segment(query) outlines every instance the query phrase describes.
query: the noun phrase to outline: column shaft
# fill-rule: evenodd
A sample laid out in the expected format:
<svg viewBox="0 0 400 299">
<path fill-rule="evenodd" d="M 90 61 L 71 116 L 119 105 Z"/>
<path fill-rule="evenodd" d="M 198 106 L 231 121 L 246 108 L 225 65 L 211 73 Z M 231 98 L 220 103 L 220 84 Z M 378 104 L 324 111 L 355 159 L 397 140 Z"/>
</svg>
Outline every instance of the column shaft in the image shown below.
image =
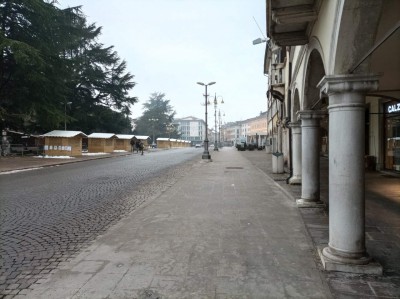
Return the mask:
<svg viewBox="0 0 400 299">
<path fill-rule="evenodd" d="M 365 134 L 365 123 L 364 119 L 365 111 L 365 103 L 348 105 L 347 104 L 335 105 L 330 106 L 329 111 L 330 122 L 329 129 L 330 134 L 329 159 L 329 188 L 330 208 L 330 225 L 329 229 L 330 237 L 329 246 L 336 251 L 343 255 L 362 256 L 365 252 L 364 224 L 365 220 L 364 187 L 364 156 Z M 356 95 L 351 95 L 353 100 L 355 100 Z M 357 95 L 359 97 L 363 95 Z"/>
<path fill-rule="evenodd" d="M 301 138 L 301 128 L 300 123 L 291 123 L 290 125 L 292 132 L 292 176 L 289 181 L 289 183 L 293 185 L 297 184 L 301 184 L 301 179 L 302 163 L 301 159 L 302 155 Z"/>
<path fill-rule="evenodd" d="M 361 273 L 382 274 L 382 266 L 373 263 L 366 252 L 365 241 L 365 201 L 364 178 L 365 174 L 364 165 L 365 143 L 365 92 L 377 89 L 378 83 L 377 76 L 365 75 L 340 75 L 336 76 L 325 76 L 318 85 L 323 93 L 329 96 L 329 185 L 329 246 L 324 248 L 320 255 L 325 268 L 331 270 Z"/>
<path fill-rule="evenodd" d="M 319 177 L 320 169 L 318 144 L 319 132 L 319 119 L 303 119 L 302 122 L 302 168 L 302 192 L 301 199 L 312 202 L 319 201 L 320 195 L 320 181 Z"/>
<path fill-rule="evenodd" d="M 298 207 L 310 207 L 321 206 L 320 195 L 320 166 L 319 143 L 320 128 L 319 123 L 320 118 L 325 117 L 325 112 L 309 110 L 299 111 L 298 113 L 301 120 L 301 152 L 302 156 L 301 163 L 301 177 L 302 181 L 301 198 L 297 201 Z"/>
</svg>

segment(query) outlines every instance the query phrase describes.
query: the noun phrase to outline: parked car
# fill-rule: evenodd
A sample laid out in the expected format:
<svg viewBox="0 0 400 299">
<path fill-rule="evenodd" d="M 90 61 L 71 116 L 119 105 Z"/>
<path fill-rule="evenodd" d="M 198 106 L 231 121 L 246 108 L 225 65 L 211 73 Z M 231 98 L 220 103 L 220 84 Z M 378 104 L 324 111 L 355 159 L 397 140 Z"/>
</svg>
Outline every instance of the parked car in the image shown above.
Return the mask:
<svg viewBox="0 0 400 299">
<path fill-rule="evenodd" d="M 247 147 L 247 148 L 249 151 L 253 151 L 256 147 L 256 145 L 252 143 L 249 143 Z"/>
<path fill-rule="evenodd" d="M 247 147 L 246 142 L 238 142 L 236 145 L 237 150 L 240 151 L 245 151 Z"/>
</svg>

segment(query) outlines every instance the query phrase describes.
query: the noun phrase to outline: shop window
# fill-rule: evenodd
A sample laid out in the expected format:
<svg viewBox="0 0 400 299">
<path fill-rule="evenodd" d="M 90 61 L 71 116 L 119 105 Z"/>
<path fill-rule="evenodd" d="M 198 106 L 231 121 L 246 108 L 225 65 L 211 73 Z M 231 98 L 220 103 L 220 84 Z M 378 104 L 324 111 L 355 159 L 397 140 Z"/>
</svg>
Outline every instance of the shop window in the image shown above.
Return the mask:
<svg viewBox="0 0 400 299">
<path fill-rule="evenodd" d="M 397 102 L 391 102 L 385 105 L 386 118 L 385 121 L 385 169 L 391 170 L 400 171 L 400 106 L 397 110 L 398 105 L 399 106 Z"/>
</svg>

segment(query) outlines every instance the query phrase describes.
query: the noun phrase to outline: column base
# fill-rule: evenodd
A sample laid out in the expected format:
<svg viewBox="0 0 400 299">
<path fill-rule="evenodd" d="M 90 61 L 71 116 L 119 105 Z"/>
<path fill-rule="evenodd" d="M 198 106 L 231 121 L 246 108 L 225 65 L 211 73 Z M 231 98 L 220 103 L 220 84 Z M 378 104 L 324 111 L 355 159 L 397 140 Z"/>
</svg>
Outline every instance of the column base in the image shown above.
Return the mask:
<svg viewBox="0 0 400 299">
<path fill-rule="evenodd" d="M 210 163 L 214 161 L 211 159 L 203 159 L 199 162 L 204 163 Z"/>
<path fill-rule="evenodd" d="M 378 275 L 383 275 L 383 269 L 381 265 L 367 256 L 355 259 L 347 258 L 343 258 L 335 256 L 329 251 L 329 246 L 325 245 L 321 245 L 317 247 L 320 258 L 324 269 L 328 271 L 333 271 L 351 273 L 359 274 Z"/>
<path fill-rule="evenodd" d="M 292 185 L 301 185 L 301 177 L 299 176 L 293 176 L 295 177 L 291 177 L 289 180 L 289 184 Z"/>
<path fill-rule="evenodd" d="M 203 153 L 202 155 L 202 159 L 209 159 L 207 160 L 211 159 L 211 155 L 208 153 Z"/>
<path fill-rule="evenodd" d="M 277 152 L 272 154 L 272 173 L 275 174 L 280 174 L 284 173 L 284 168 L 283 153 Z"/>
<path fill-rule="evenodd" d="M 325 204 L 321 201 L 320 200 L 314 201 L 307 200 L 303 199 L 299 198 L 301 199 L 297 199 L 296 202 L 298 208 L 325 208 Z"/>
</svg>

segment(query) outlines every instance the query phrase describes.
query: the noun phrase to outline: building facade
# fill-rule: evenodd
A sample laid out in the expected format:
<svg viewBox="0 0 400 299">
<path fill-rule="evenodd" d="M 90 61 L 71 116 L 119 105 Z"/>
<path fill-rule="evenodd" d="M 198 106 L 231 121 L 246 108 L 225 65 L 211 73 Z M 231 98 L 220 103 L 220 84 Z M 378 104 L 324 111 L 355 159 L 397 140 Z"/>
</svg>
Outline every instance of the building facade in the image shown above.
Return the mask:
<svg viewBox="0 0 400 299">
<path fill-rule="evenodd" d="M 180 134 L 180 139 L 190 141 L 192 145 L 198 144 L 202 144 L 204 140 L 205 135 L 205 124 L 204 120 L 191 116 L 190 116 L 174 120 L 174 125 L 176 125 L 178 133 Z"/>
<path fill-rule="evenodd" d="M 221 140 L 224 145 L 229 146 L 235 146 L 238 141 L 240 138 L 241 126 L 240 122 L 229 122 L 231 123 L 224 124 L 221 128 Z"/>
<path fill-rule="evenodd" d="M 269 118 L 268 131 L 277 141 L 277 147 L 284 155 L 290 177 L 290 183 L 302 185 L 301 196 L 297 202 L 299 207 L 321 207 L 320 193 L 320 155 L 326 155 L 329 160 L 329 199 L 325 204 L 329 205 L 329 244 L 319 252 L 324 269 L 338 271 L 375 274 L 382 273 L 382 267 L 373 262 L 366 251 L 365 242 L 365 210 L 364 180 L 366 168 L 399 172 L 400 154 L 400 51 L 400 25 L 399 20 L 400 2 L 395 0 L 378 0 L 374 1 L 356 0 L 302 0 L 292 1 L 266 0 L 268 40 L 264 62 L 264 69 L 270 80 L 268 88 L 269 106 L 273 109 Z"/>
<path fill-rule="evenodd" d="M 249 143 L 259 144 L 264 145 L 267 141 L 268 129 L 268 125 L 267 112 L 261 112 L 259 116 L 248 119 L 242 121 L 232 122 L 225 124 L 221 127 L 221 140 L 225 145 L 229 145 L 234 146 L 238 143 L 242 141 Z"/>
<path fill-rule="evenodd" d="M 268 125 L 267 116 L 267 112 L 261 112 L 259 116 L 252 118 L 249 119 L 245 121 L 248 124 L 247 129 L 247 142 L 259 145 L 265 145 L 266 142 L 266 138 L 268 134 L 267 125 Z"/>
</svg>

